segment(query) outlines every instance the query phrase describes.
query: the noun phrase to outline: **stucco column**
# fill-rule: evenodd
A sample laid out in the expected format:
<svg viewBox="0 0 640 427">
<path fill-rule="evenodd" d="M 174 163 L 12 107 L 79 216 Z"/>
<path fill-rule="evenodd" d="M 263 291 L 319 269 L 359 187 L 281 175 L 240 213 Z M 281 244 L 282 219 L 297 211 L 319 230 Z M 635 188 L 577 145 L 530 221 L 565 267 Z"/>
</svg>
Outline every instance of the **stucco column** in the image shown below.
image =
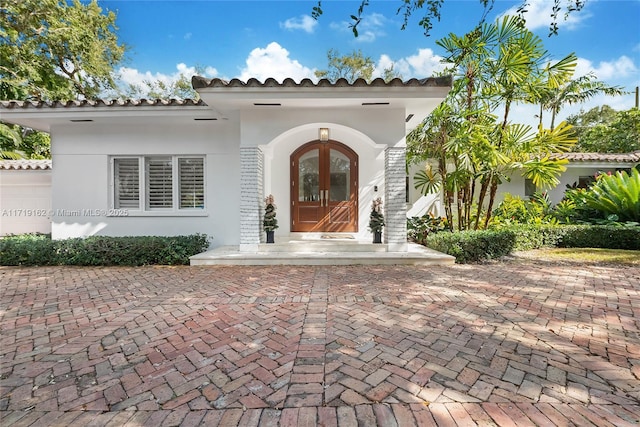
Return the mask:
<svg viewBox="0 0 640 427">
<path fill-rule="evenodd" d="M 406 151 L 405 147 L 388 147 L 385 151 L 385 198 L 384 202 L 385 214 L 384 242 L 387 244 L 389 251 L 399 251 L 404 252 L 408 250 L 407 240 L 406 211 Z"/>
<path fill-rule="evenodd" d="M 262 236 L 262 228 L 263 188 L 263 153 L 259 147 L 240 147 L 240 228 L 240 241 L 239 250 L 242 252 L 257 252 Z"/>
</svg>

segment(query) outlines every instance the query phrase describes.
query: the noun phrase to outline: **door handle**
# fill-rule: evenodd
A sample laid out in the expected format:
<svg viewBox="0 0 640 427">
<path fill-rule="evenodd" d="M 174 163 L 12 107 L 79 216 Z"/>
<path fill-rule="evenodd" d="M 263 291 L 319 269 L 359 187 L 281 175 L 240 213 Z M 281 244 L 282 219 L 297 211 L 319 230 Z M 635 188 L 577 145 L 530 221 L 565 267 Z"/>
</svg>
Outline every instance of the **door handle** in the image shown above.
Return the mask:
<svg viewBox="0 0 640 427">
<path fill-rule="evenodd" d="M 320 190 L 320 197 L 321 207 L 325 207 L 328 206 L 328 190 Z"/>
</svg>

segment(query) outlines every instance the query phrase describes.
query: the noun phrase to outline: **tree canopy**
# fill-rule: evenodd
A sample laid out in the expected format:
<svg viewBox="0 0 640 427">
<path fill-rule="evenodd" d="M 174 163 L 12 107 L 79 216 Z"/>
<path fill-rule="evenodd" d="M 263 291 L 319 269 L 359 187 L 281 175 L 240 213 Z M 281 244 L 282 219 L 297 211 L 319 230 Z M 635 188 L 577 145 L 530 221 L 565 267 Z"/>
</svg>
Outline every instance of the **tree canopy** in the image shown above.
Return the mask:
<svg viewBox="0 0 640 427">
<path fill-rule="evenodd" d="M 360 77 L 369 83 L 372 79 L 375 66 L 373 59 L 368 56 L 364 56 L 360 50 L 354 51 L 348 55 L 341 56 L 338 50 L 330 49 L 327 54 L 328 66 L 327 70 L 319 70 L 315 71 L 315 76 L 319 78 L 325 78 L 334 82 L 341 78 L 343 78 L 352 83 Z M 400 76 L 392 67 L 382 70 L 382 77 L 386 82 Z"/>
<path fill-rule="evenodd" d="M 192 85 L 191 80 L 192 76 L 182 73 L 174 80 L 165 81 L 161 80 L 146 80 L 141 84 L 130 84 L 124 89 L 118 91 L 116 96 L 127 98 L 167 99 L 175 98 L 180 99 L 192 99 L 197 100 L 201 98 Z M 196 67 L 196 74 L 200 74 L 204 73 L 204 69 L 200 67 Z"/>
<path fill-rule="evenodd" d="M 574 126 L 574 133 L 579 140 L 573 151 L 580 152 L 625 153 L 640 150 L 640 110 L 634 108 L 624 111 L 617 111 L 605 105 L 569 117 L 566 121 Z"/>
<path fill-rule="evenodd" d="M 402 16 L 403 20 L 402 29 L 406 28 L 414 14 L 421 12 L 418 22 L 418 25 L 423 28 L 425 36 L 429 36 L 435 22 L 441 21 L 441 10 L 446 0 L 399 0 L 400 5 L 397 10 L 397 14 Z M 549 35 L 557 34 L 558 30 L 558 23 L 560 19 L 566 19 L 570 13 L 579 11 L 583 9 L 588 0 L 552 0 L 553 3 L 549 26 Z M 362 21 L 364 13 L 369 5 L 371 0 L 361 0 L 358 8 L 356 12 L 350 16 L 350 28 L 352 29 L 354 36 L 358 37 L 358 27 Z M 483 13 L 479 18 L 479 26 L 484 22 L 488 14 L 494 7 L 496 0 L 477 0 L 483 7 Z M 323 5 L 322 0 L 318 0 L 317 5 L 312 8 L 312 17 L 317 20 L 323 13 Z M 523 17 L 527 10 L 530 4 L 530 0 L 522 0 L 517 11 L 519 16 Z"/>
<path fill-rule="evenodd" d="M 360 50 L 352 52 L 350 55 L 342 56 L 336 49 L 330 49 L 327 54 L 328 66 L 328 70 L 319 70 L 315 71 L 315 76 L 319 78 L 325 78 L 335 82 L 342 77 L 351 82 L 359 78 L 370 81 L 374 70 L 374 61 L 369 57 L 365 57 Z"/>
<path fill-rule="evenodd" d="M 102 90 L 116 87 L 112 72 L 125 53 L 125 46 L 118 43 L 115 23 L 116 15 L 112 12 L 103 13 L 96 0 L 82 3 L 78 0 L 5 0 L 0 15 L 0 99 L 27 100 L 64 100 L 97 97 Z"/>
<path fill-rule="evenodd" d="M 117 41 L 116 15 L 112 12 L 103 13 L 96 0 L 82 3 L 78 0 L 5 0 L 0 11 L 0 100 L 23 100 L 46 101 L 54 100 L 89 99 L 97 97 L 105 90 L 115 90 L 116 86 L 113 73 L 116 66 L 122 59 L 126 48 Z M 0 123 L 0 158 L 50 158 L 50 139 L 48 134 L 17 126 Z"/>
</svg>

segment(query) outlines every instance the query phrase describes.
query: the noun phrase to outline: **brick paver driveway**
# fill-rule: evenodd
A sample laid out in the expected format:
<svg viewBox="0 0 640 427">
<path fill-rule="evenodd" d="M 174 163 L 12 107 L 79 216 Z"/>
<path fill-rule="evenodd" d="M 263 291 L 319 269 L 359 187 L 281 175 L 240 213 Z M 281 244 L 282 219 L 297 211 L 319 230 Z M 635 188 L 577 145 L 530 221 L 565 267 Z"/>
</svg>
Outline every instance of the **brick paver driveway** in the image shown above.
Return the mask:
<svg viewBox="0 0 640 427">
<path fill-rule="evenodd" d="M 283 267 L 1 268 L 0 423 L 4 426 L 44 426 L 287 425 L 311 426 L 402 425 L 581 425 L 614 426 L 636 425 L 640 419 L 640 268 L 545 265 L 531 261 L 478 266 L 427 267 Z"/>
</svg>

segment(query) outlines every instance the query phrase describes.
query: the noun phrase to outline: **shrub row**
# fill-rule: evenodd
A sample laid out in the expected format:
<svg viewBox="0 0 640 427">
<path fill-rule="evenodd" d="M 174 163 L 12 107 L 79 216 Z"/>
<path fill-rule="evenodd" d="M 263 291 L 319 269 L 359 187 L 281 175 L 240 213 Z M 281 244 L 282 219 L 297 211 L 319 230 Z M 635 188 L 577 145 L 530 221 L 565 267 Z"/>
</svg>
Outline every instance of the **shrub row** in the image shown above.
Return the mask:
<svg viewBox="0 0 640 427">
<path fill-rule="evenodd" d="M 456 257 L 456 262 L 461 263 L 479 262 L 504 256 L 514 251 L 535 249 L 543 247 L 555 247 L 598 248 L 640 250 L 640 227 L 627 227 L 584 225 L 570 225 L 566 226 L 520 226 L 494 230 L 465 231 L 452 233 L 448 232 L 442 232 L 429 235 L 425 240 L 425 246 Z"/>
<path fill-rule="evenodd" d="M 26 265 L 32 266 L 37 265 L 122 266 L 159 265 L 188 265 L 190 256 L 204 251 L 208 246 L 208 239 L 206 235 L 200 234 L 169 237 L 153 236 L 117 237 L 97 236 L 59 240 L 52 240 L 50 235 L 25 235 L 4 237 L 0 239 L 0 264 L 9 266 Z"/>
</svg>

